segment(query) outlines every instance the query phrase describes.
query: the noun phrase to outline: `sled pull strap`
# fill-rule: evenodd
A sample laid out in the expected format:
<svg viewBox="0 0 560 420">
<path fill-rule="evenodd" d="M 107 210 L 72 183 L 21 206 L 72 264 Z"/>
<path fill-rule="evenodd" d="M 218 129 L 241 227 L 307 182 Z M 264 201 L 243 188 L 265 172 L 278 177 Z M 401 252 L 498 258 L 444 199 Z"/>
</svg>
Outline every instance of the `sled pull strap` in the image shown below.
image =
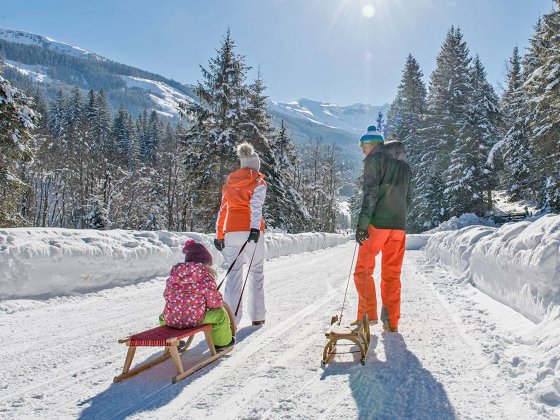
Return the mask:
<svg viewBox="0 0 560 420">
<path fill-rule="evenodd" d="M 353 255 L 352 262 L 350 267 L 350 271 L 348 276 L 347 283 L 342 306 L 340 316 L 338 320 L 338 325 L 340 325 L 342 320 L 344 307 L 350 280 L 352 274 L 352 270 L 354 265 L 354 261 L 355 259 L 358 246 L 358 243 L 356 242 Z"/>
<path fill-rule="evenodd" d="M 246 241 L 241 248 L 236 258 L 235 258 L 233 262 L 228 269 L 224 277 L 217 287 L 217 290 L 220 290 L 221 287 L 229 274 L 233 268 L 237 260 L 245 248 L 248 242 L 249 241 Z"/>
<path fill-rule="evenodd" d="M 237 316 L 240 306 L 242 299 L 242 298 L 247 281 L 255 254 L 257 246 L 257 242 L 256 241 L 254 248 L 247 272 L 242 289 L 237 306 L 234 315 Z M 246 245 L 248 242 L 247 240 Z"/>
</svg>

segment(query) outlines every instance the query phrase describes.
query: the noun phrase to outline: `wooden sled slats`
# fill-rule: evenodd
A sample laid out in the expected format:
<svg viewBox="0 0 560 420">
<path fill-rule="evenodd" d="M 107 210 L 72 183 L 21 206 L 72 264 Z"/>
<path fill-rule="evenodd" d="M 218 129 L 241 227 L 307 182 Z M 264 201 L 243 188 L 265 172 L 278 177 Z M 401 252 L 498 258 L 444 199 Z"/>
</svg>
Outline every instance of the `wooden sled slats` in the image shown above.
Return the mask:
<svg viewBox="0 0 560 420">
<path fill-rule="evenodd" d="M 212 324 L 206 324 L 191 328 L 180 330 L 171 328 L 164 326 L 157 327 L 128 337 L 129 346 L 167 346 L 171 343 L 176 342 L 186 337 L 192 336 L 199 332 L 212 330 Z"/>
</svg>

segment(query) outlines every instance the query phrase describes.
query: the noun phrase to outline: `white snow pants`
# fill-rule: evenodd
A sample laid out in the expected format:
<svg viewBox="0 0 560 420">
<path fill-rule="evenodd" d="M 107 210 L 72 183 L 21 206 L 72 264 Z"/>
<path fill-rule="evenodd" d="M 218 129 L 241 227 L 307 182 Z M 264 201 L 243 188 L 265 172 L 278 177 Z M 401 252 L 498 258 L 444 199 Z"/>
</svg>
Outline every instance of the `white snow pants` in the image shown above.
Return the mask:
<svg viewBox="0 0 560 420">
<path fill-rule="evenodd" d="M 252 241 L 248 243 L 236 262 L 228 276 L 225 286 L 224 298 L 234 314 L 240 298 L 244 280 L 243 270 L 245 263 L 249 264 L 254 253 L 247 283 L 243 296 L 244 301 L 247 295 L 249 304 L 248 306 L 249 316 L 252 321 L 265 320 L 264 286 L 264 273 L 263 269 L 265 253 L 265 245 L 264 234 L 262 231 L 257 243 Z M 248 231 L 243 231 L 239 232 L 231 232 L 225 234 L 225 241 L 224 256 L 228 268 L 237 256 L 242 246 L 246 242 L 250 232 Z M 236 317 L 235 315 L 236 324 L 239 324 L 242 317 L 242 310 L 243 302 L 241 303 Z"/>
</svg>

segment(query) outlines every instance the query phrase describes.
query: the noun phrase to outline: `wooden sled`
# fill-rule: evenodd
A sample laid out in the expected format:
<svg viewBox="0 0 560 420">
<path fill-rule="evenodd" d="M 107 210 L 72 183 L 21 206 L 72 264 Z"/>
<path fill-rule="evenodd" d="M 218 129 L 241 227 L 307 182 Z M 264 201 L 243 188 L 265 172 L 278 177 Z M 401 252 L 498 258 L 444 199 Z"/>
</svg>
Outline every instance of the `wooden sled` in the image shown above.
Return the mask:
<svg viewBox="0 0 560 420">
<path fill-rule="evenodd" d="M 212 324 L 206 324 L 188 329 L 174 329 L 164 326 L 158 327 L 117 340 L 120 343 L 124 343 L 128 346 L 128 350 L 122 372 L 120 375 L 114 377 L 113 383 L 116 383 L 135 375 L 142 371 L 161 363 L 170 358 L 172 359 L 177 370 L 177 375 L 172 377 L 172 383 L 176 383 L 218 359 L 232 350 L 233 346 L 220 351 L 216 351 L 211 334 Z M 211 355 L 186 370 L 184 369 L 180 357 L 180 353 L 186 352 L 193 340 L 195 335 L 200 332 L 204 333 Z M 162 355 L 150 361 L 130 369 L 137 347 L 164 347 Z M 232 335 L 234 338 L 236 333 L 235 319 L 228 305 L 224 301 L 224 308 L 229 316 Z M 186 338 L 186 345 L 179 351 L 177 348 L 180 340 Z"/>
<path fill-rule="evenodd" d="M 331 319 L 331 324 L 325 333 L 326 338 L 329 340 L 324 349 L 321 365 L 325 367 L 333 355 L 337 354 L 354 353 L 356 351 L 342 352 L 337 352 L 336 349 L 337 342 L 340 340 L 349 340 L 357 346 L 361 355 L 361 364 L 364 365 L 367 357 L 370 343 L 370 327 L 368 317 L 364 314 L 361 322 L 356 325 L 343 326 L 339 325 L 339 319 L 338 315 L 334 315 Z"/>
</svg>

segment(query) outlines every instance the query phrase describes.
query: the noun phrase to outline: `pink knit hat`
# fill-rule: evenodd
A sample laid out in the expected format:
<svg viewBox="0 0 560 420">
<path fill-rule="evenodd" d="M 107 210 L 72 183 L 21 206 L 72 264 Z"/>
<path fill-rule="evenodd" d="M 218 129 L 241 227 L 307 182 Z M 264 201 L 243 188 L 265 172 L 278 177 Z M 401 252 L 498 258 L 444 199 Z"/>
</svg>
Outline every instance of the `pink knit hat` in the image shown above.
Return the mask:
<svg viewBox="0 0 560 420">
<path fill-rule="evenodd" d="M 197 262 L 208 265 L 212 265 L 212 257 L 209 251 L 201 244 L 193 240 L 187 240 L 185 243 L 182 251 L 185 255 L 185 262 Z"/>
</svg>

